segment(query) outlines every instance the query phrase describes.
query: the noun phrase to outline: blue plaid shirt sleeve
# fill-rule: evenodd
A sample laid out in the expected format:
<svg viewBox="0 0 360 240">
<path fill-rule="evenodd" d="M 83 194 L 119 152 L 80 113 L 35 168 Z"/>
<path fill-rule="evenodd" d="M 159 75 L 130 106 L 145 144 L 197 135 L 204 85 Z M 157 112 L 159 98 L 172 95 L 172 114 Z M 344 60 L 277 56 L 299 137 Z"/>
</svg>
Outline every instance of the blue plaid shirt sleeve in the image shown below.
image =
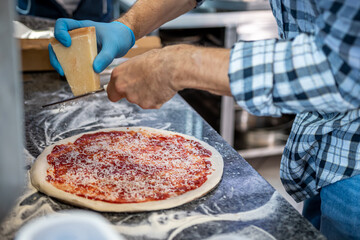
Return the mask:
<svg viewBox="0 0 360 240">
<path fill-rule="evenodd" d="M 229 71 L 230 85 L 233 96 L 239 105 L 254 115 L 264 115 L 279 116 L 283 113 L 299 113 L 316 111 L 321 112 L 344 112 L 359 108 L 360 102 L 360 1 L 346 1 L 341 4 L 335 1 L 320 1 L 320 11 L 316 21 L 316 26 L 314 32 L 297 34 L 292 40 L 280 40 L 274 39 L 250 42 L 239 42 L 235 44 L 231 52 Z"/>
</svg>

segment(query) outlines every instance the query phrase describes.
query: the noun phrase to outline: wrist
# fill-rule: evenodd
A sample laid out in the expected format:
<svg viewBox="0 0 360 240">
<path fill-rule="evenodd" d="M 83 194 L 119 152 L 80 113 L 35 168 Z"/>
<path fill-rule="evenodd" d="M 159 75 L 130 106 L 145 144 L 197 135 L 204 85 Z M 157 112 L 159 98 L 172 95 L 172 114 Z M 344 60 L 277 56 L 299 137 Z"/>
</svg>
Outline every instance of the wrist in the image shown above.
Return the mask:
<svg viewBox="0 0 360 240">
<path fill-rule="evenodd" d="M 163 48 L 160 55 L 166 65 L 166 68 L 170 69 L 169 76 L 170 83 L 172 87 L 175 91 L 180 91 L 187 88 L 196 88 L 196 76 L 193 74 L 197 71 L 194 65 L 193 53 L 195 50 L 197 48 L 191 45 L 181 44 L 169 46 Z"/>
<path fill-rule="evenodd" d="M 133 36 L 134 34 L 135 40 L 136 40 L 142 37 L 142 36 L 139 35 L 139 32 L 137 27 L 135 26 L 137 25 L 131 24 L 136 20 L 131 20 L 129 15 L 130 14 L 126 14 L 120 18 L 114 21 L 117 22 L 121 23 L 123 24 L 128 27 L 128 28 L 132 30 Z"/>
<path fill-rule="evenodd" d="M 127 29 L 131 37 L 131 43 L 130 48 L 135 44 L 135 40 L 136 40 L 134 33 L 130 27 L 123 23 L 118 21 L 115 21 L 112 23 L 119 24 L 123 27 Z"/>
</svg>

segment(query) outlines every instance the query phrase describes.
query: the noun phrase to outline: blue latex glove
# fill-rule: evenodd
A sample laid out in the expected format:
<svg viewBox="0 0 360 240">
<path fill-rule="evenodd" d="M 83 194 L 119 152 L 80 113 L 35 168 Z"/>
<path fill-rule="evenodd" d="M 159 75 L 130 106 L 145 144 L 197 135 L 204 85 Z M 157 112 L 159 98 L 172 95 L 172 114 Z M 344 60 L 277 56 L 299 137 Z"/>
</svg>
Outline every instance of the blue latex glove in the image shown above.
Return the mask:
<svg viewBox="0 0 360 240">
<path fill-rule="evenodd" d="M 100 50 L 93 63 L 93 68 L 96 73 L 100 73 L 116 58 L 124 56 L 135 43 L 135 38 L 134 34 L 130 28 L 120 22 L 102 23 L 88 20 L 80 21 L 62 18 L 56 21 L 54 32 L 54 35 L 57 40 L 66 47 L 71 46 L 71 38 L 68 31 L 78 28 L 94 26 L 96 30 L 97 43 Z M 58 61 L 51 45 L 49 43 L 48 50 L 49 48 L 50 63 L 61 76 L 65 76 L 62 68 Z"/>
</svg>

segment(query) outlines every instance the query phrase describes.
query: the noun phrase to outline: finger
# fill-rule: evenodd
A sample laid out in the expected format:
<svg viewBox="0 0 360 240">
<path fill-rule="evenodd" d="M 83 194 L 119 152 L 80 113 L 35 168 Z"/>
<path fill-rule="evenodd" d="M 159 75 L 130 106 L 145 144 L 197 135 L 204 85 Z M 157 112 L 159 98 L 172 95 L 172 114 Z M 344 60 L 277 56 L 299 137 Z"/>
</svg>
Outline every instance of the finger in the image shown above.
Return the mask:
<svg viewBox="0 0 360 240">
<path fill-rule="evenodd" d="M 105 44 L 107 43 L 103 44 L 102 48 L 98 55 L 95 58 L 93 64 L 93 68 L 96 73 L 100 73 L 101 72 L 114 60 L 116 52 L 116 49 L 112 49 L 115 48 L 110 45 L 112 44 Z"/>
<path fill-rule="evenodd" d="M 72 19 L 61 18 L 56 21 L 55 25 L 54 34 L 55 38 L 62 44 L 68 48 L 71 44 L 71 39 L 70 35 L 68 31 L 79 28 L 89 26 L 91 23 L 91 21 L 79 21 Z"/>
<path fill-rule="evenodd" d="M 125 94 L 119 93 L 116 88 L 115 85 L 116 79 L 112 74 L 110 82 L 108 83 L 107 90 L 108 99 L 113 102 L 116 102 L 125 97 Z"/>
<path fill-rule="evenodd" d="M 50 43 L 48 46 L 50 62 L 51 64 L 58 73 L 62 76 L 64 76 L 64 72 L 55 54 L 51 45 Z"/>
</svg>

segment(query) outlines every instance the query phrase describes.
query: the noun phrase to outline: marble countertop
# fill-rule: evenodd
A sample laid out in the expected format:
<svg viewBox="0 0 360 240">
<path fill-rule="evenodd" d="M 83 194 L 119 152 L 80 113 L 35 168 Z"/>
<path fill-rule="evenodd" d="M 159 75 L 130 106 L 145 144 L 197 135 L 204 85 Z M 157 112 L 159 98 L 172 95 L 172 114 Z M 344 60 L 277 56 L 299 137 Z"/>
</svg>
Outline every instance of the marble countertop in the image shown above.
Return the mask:
<svg viewBox="0 0 360 240">
<path fill-rule="evenodd" d="M 66 82 L 58 78 L 56 73 L 43 73 L 41 74 L 28 74 L 24 76 L 24 104 L 25 134 L 26 142 L 24 152 L 26 169 L 30 169 L 33 162 L 45 147 L 59 140 L 73 135 L 103 128 L 130 126 L 145 126 L 173 131 L 191 135 L 208 143 L 217 149 L 224 158 L 224 173 L 221 181 L 217 187 L 209 193 L 199 199 L 175 208 L 158 211 L 134 213 L 102 213 L 113 225 L 117 231 L 127 239 L 325 239 L 322 235 L 308 222 L 229 145 L 178 95 L 171 100 L 158 110 L 144 110 L 123 100 L 114 104 L 108 100 L 105 92 L 93 95 L 71 103 L 51 107 L 43 109 L 42 105 L 73 96 Z M 38 192 L 29 184 L 4 222 L 0 225 L 0 233 L 1 239 L 12 239 L 16 233 L 25 223 L 34 218 L 75 208 Z"/>
</svg>

